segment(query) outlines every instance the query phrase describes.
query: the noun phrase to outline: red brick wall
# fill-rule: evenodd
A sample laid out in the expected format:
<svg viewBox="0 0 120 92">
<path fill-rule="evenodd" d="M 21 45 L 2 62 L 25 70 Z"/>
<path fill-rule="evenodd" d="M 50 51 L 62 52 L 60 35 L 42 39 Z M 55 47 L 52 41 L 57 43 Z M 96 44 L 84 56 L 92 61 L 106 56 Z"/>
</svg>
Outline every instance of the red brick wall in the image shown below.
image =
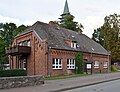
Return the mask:
<svg viewBox="0 0 120 92">
<path fill-rule="evenodd" d="M 67 74 L 68 73 L 67 64 L 67 59 L 73 58 L 74 60 L 75 56 L 75 52 L 69 51 L 57 50 L 53 50 L 52 48 L 50 58 L 51 58 L 50 69 L 51 76 L 52 75 L 60 75 Z M 103 63 L 104 61 L 108 61 L 108 56 L 95 54 L 92 54 L 92 58 L 93 62 L 92 67 L 93 72 L 92 70 L 93 73 L 102 72 L 108 72 L 108 68 L 103 68 Z M 63 65 L 62 69 L 52 69 L 52 58 L 62 58 L 62 65 Z M 83 53 L 83 59 L 85 59 L 89 61 L 91 61 L 91 54 L 89 53 Z M 99 61 L 99 68 L 94 68 L 94 61 Z M 75 70 L 74 71 L 75 73 Z"/>
<path fill-rule="evenodd" d="M 38 37 L 33 33 L 35 32 L 31 32 L 31 33 L 26 34 L 19 37 L 14 40 L 13 44 L 13 46 L 18 44 L 17 43 L 22 41 L 30 39 L 31 41 L 31 52 L 29 56 L 27 58 L 27 74 L 30 75 L 47 75 L 47 63 L 46 65 L 47 61 L 46 62 L 47 58 L 47 53 L 46 55 L 47 51 L 47 45 L 46 41 L 40 41 Z M 15 68 L 13 69 L 17 68 L 16 65 L 16 56 L 13 56 L 13 62 L 12 62 L 11 58 L 10 61 L 11 68 Z M 13 65 L 11 64 L 13 63 Z"/>
<path fill-rule="evenodd" d="M 108 56 L 107 55 L 92 54 L 92 61 L 93 61 L 93 66 L 92 66 L 93 67 L 93 73 L 97 73 L 97 72 L 108 72 L 108 68 L 106 69 L 106 68 L 103 68 L 103 65 L 105 61 L 108 62 Z M 88 61 L 91 61 L 91 54 L 88 54 L 88 53 L 84 53 L 84 59 L 87 59 Z M 94 61 L 99 61 L 99 68 L 94 68 Z M 109 62 L 110 63 L 110 62 Z M 110 65 L 110 64 L 109 65 Z"/>
<path fill-rule="evenodd" d="M 46 40 L 42 41 L 40 41 L 40 39 L 33 33 L 35 32 L 31 32 L 31 33 L 26 34 L 19 37 L 14 40 L 13 45 L 16 45 L 17 43 L 18 42 L 23 41 L 27 39 L 31 39 L 31 52 L 29 56 L 27 58 L 27 71 L 28 75 L 42 75 L 46 76 L 50 73 L 51 77 L 53 75 L 63 75 L 68 73 L 67 64 L 67 59 L 74 59 L 75 57 L 75 52 L 71 51 L 67 51 L 61 50 L 50 49 L 50 52 L 48 52 L 47 40 L 46 42 Z M 92 66 L 93 70 L 93 73 L 100 72 L 100 71 L 103 72 L 107 72 L 108 70 L 109 69 L 104 69 L 103 67 L 103 63 L 104 61 L 108 61 L 108 56 L 100 55 L 96 54 L 92 54 L 92 60 L 95 61 L 95 60 L 100 62 L 100 64 L 99 69 L 94 69 L 94 62 Z M 55 58 L 62 58 L 62 69 L 58 70 L 59 69 L 52 69 L 52 59 Z M 83 58 L 88 61 L 91 61 L 91 53 L 83 53 Z M 14 63 L 10 62 L 10 64 L 14 64 L 13 65 L 13 68 L 16 68 L 16 60 L 14 56 L 13 61 L 13 62 Z M 50 61 L 50 69 L 48 72 L 48 67 Z M 75 72 L 75 70 L 70 70 L 73 72 Z M 70 45 L 69 41 L 66 42 Z M 13 60 L 10 59 L 11 62 Z"/>
<path fill-rule="evenodd" d="M 67 74 L 68 70 L 67 72 L 67 59 L 74 59 L 75 55 L 75 53 L 70 51 L 57 50 L 53 50 L 52 48 L 50 56 L 51 60 L 50 65 L 50 74 L 53 75 L 62 75 Z M 52 59 L 54 58 L 61 58 L 62 60 L 62 69 L 52 69 Z"/>
<path fill-rule="evenodd" d="M 36 75 L 45 75 L 43 76 L 47 75 L 47 51 L 46 47 L 47 49 L 47 45 L 46 41 L 41 42 L 34 34 L 35 39 L 34 37 L 35 41 L 34 42 L 34 48 L 35 46 L 34 51 L 34 56 L 35 54 L 34 58 L 35 72 L 34 70 L 35 74 Z"/>
</svg>

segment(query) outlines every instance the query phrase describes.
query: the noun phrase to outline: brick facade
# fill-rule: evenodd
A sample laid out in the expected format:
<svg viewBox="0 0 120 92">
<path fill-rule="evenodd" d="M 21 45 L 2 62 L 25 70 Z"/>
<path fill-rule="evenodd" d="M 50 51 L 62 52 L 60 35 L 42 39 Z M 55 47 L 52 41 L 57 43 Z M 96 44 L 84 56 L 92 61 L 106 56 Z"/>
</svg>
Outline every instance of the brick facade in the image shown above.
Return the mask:
<svg viewBox="0 0 120 92">
<path fill-rule="evenodd" d="M 46 76 L 51 75 L 51 76 L 56 75 L 61 75 L 75 73 L 75 69 L 67 69 L 67 59 L 75 59 L 75 53 L 77 52 L 73 51 L 65 50 L 52 49 L 50 48 L 48 49 L 47 41 L 46 40 L 42 41 L 39 40 L 39 39 L 34 32 L 32 32 L 27 34 L 26 34 L 18 37 L 14 40 L 13 45 L 17 45 L 17 43 L 25 40 L 30 39 L 31 43 L 31 51 L 30 55 L 27 56 L 27 74 L 30 75 L 42 75 Z M 91 54 L 92 56 L 92 60 L 93 62 L 92 67 L 93 73 L 102 72 L 108 72 L 108 68 L 103 68 L 103 63 L 104 61 L 108 62 L 109 60 L 108 61 L 108 57 L 107 55 L 103 55 L 92 53 L 83 52 L 83 59 L 88 61 L 88 63 L 91 59 Z M 54 69 L 52 68 L 53 62 L 52 63 L 53 58 L 58 58 L 62 59 L 62 69 Z M 14 68 L 18 68 L 17 65 L 17 59 L 16 57 L 18 56 L 12 56 L 8 57 L 10 58 L 10 67 L 16 69 Z M 99 61 L 99 68 L 94 68 L 94 61 Z M 84 69 L 83 72 L 85 72 L 85 67 L 82 69 Z M 110 65 L 110 64 L 111 63 L 107 64 Z"/>
</svg>

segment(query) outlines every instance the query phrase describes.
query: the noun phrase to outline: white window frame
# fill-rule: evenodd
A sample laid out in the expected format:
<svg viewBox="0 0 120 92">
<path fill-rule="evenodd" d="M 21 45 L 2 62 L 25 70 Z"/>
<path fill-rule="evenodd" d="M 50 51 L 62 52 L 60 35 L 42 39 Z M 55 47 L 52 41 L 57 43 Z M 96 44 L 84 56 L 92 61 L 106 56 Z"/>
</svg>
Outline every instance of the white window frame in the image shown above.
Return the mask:
<svg viewBox="0 0 120 92">
<path fill-rule="evenodd" d="M 99 61 L 94 61 L 94 68 L 99 68 Z"/>
<path fill-rule="evenodd" d="M 75 69 L 75 59 L 67 59 L 67 69 Z"/>
<path fill-rule="evenodd" d="M 62 59 L 57 58 L 53 58 L 52 65 L 52 69 L 62 69 Z M 53 62 L 54 62 L 54 63 L 53 64 Z"/>
<path fill-rule="evenodd" d="M 18 45 L 21 46 L 22 46 L 22 42 L 19 42 Z"/>
<path fill-rule="evenodd" d="M 77 48 L 77 42 L 76 41 L 72 41 L 71 44 L 72 49 L 73 48 Z"/>
<path fill-rule="evenodd" d="M 103 64 L 103 68 L 108 68 L 108 62 L 106 60 Z"/>
<path fill-rule="evenodd" d="M 29 39 L 27 42 L 27 46 L 31 47 L 29 46 L 31 46 L 31 41 Z"/>
</svg>

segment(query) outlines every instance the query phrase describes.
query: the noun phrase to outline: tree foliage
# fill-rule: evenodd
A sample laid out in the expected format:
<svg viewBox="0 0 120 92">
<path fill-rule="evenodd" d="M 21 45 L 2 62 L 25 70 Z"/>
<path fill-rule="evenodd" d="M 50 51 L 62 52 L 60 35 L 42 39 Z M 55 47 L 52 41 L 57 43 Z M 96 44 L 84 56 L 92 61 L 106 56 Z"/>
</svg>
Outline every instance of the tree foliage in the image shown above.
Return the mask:
<svg viewBox="0 0 120 92">
<path fill-rule="evenodd" d="M 114 14 L 112 15 L 107 16 L 104 18 L 104 22 L 103 26 L 95 31 L 94 31 L 92 39 L 96 41 L 96 39 L 99 41 L 97 42 L 104 46 L 108 51 L 111 51 L 111 57 L 112 61 L 120 61 L 120 15 Z M 103 41 L 103 44 L 101 44 L 100 40 L 101 40 L 102 37 Z M 101 37 L 99 37 L 100 35 Z M 95 35 L 96 34 L 98 35 Z"/>
<path fill-rule="evenodd" d="M 27 27 L 23 25 L 22 25 L 18 27 L 17 28 L 16 24 L 12 23 L 4 23 L 6 24 L 0 23 L 0 64 L 7 63 L 8 61 L 8 59 L 5 53 L 5 47 L 12 45 L 12 43 L 16 35 L 22 31 Z"/>
<path fill-rule="evenodd" d="M 92 35 L 92 39 L 103 46 L 104 42 L 103 32 L 102 31 L 103 27 L 95 29 L 93 34 Z"/>
<path fill-rule="evenodd" d="M 74 16 L 72 15 L 65 15 L 61 21 L 62 22 L 57 22 L 59 26 L 63 27 L 64 28 L 72 30 L 78 32 L 82 32 L 83 27 L 84 28 L 81 23 L 79 25 L 78 22 L 74 21 Z"/>
<path fill-rule="evenodd" d="M 83 53 L 81 52 L 77 52 L 75 56 L 76 66 L 76 72 L 79 73 L 77 74 L 82 73 L 82 69 L 83 59 Z"/>
<path fill-rule="evenodd" d="M 104 34 L 103 33 L 104 36 L 104 47 L 109 51 L 111 51 L 112 61 L 120 61 L 120 15 L 114 14 L 112 15 L 106 16 L 105 18 L 105 22 L 103 26 L 104 26 L 104 28 L 103 32 Z"/>
<path fill-rule="evenodd" d="M 1 24 L 1 26 L 0 35 L 3 40 L 6 41 L 7 46 L 10 44 L 12 44 L 12 40 L 14 39 L 15 33 L 14 35 L 15 31 L 15 29 L 18 27 L 13 23 L 7 23 L 5 24 Z"/>
</svg>

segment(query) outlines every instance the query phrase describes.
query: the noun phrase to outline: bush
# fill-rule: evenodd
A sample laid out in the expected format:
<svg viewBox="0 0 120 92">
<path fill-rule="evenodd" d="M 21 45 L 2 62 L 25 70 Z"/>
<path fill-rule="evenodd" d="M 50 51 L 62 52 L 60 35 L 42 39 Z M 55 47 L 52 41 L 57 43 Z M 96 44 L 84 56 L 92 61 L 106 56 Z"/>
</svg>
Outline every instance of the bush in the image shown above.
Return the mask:
<svg viewBox="0 0 120 92">
<path fill-rule="evenodd" d="M 13 69 L 11 70 L 0 70 L 0 77 L 7 77 L 20 76 L 26 76 L 27 75 L 27 71 L 22 69 Z"/>
<path fill-rule="evenodd" d="M 113 65 L 111 65 L 111 71 L 116 72 L 117 70 L 117 68 Z"/>
</svg>

